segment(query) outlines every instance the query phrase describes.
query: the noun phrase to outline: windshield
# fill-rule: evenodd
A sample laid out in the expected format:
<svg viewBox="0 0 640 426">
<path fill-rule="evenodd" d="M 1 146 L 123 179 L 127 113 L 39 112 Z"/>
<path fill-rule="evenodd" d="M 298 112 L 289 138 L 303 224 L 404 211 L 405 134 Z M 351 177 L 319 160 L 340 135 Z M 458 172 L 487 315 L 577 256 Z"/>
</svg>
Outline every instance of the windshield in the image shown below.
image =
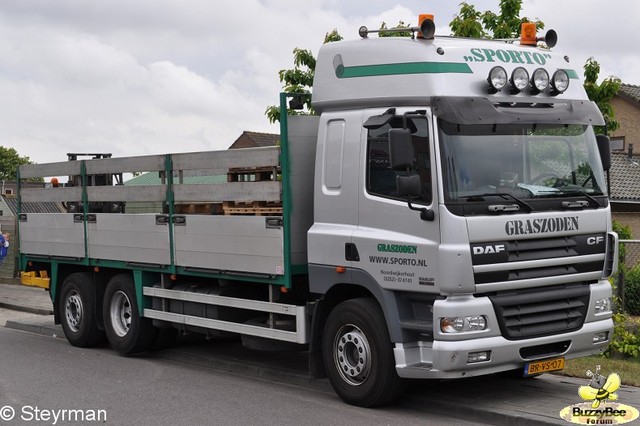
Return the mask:
<svg viewBox="0 0 640 426">
<path fill-rule="evenodd" d="M 605 195 L 606 185 L 594 134 L 588 126 L 582 125 L 503 124 L 487 125 L 463 125 L 455 124 L 439 119 L 440 146 L 444 176 L 445 202 L 459 202 L 489 197 L 493 194 L 507 199 L 528 200 L 556 198 L 565 198 L 569 196 L 580 196 L 590 198 Z"/>
</svg>

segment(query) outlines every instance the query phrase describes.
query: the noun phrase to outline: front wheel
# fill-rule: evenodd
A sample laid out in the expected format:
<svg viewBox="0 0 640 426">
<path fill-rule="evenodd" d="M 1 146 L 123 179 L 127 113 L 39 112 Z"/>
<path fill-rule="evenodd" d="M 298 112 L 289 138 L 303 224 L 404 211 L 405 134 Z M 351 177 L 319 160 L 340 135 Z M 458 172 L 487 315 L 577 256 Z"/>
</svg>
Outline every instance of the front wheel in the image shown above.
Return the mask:
<svg viewBox="0 0 640 426">
<path fill-rule="evenodd" d="M 395 370 L 395 362 L 387 328 L 382 311 L 374 300 L 366 298 L 345 301 L 332 310 L 325 325 L 322 346 L 324 364 L 330 383 L 337 394 L 347 403 L 364 407 L 370 407 L 390 403 L 402 396 L 406 388 L 406 382 L 399 377 Z"/>
<path fill-rule="evenodd" d="M 150 320 L 139 316 L 134 284 L 130 275 L 126 274 L 115 275 L 109 282 L 105 292 L 103 308 L 103 317 L 107 338 L 113 349 L 122 354 L 131 354 L 147 350 L 154 341 L 157 331 Z"/>
</svg>

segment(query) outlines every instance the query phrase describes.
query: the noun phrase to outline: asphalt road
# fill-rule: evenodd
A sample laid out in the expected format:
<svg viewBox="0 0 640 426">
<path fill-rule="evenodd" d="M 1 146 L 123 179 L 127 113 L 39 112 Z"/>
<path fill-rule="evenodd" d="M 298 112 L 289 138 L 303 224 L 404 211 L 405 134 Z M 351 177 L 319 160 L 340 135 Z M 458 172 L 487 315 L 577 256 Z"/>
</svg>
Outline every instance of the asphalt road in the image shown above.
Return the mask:
<svg viewBox="0 0 640 426">
<path fill-rule="evenodd" d="M 422 399 L 383 409 L 364 409 L 346 405 L 328 389 L 299 386 L 224 372 L 193 364 L 155 357 L 121 357 L 106 347 L 87 350 L 73 347 L 64 340 L 0 327 L 0 425 L 54 424 L 169 425 L 329 425 L 338 424 L 359 425 L 482 425 L 430 412 Z M 80 416 L 85 416 L 84 422 L 75 422 Z M 91 415 L 99 421 L 91 421 Z M 12 420 L 7 419 L 14 412 Z"/>
</svg>

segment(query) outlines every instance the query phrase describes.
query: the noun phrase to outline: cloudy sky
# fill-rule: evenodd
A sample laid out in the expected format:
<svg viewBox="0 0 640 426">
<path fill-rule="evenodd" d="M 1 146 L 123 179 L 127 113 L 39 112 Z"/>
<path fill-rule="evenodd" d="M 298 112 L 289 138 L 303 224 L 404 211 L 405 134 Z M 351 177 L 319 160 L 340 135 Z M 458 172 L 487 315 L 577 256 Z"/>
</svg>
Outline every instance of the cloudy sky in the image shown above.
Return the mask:
<svg viewBox="0 0 640 426">
<path fill-rule="evenodd" d="M 279 128 L 269 123 L 264 114 L 266 106 L 277 103 L 281 85 L 277 77 L 278 70 L 292 67 L 292 51 L 296 46 L 316 53 L 326 33 L 335 28 L 347 39 L 356 39 L 359 25 L 377 29 L 382 21 L 393 25 L 400 20 L 415 25 L 418 13 L 434 13 L 438 34 L 449 35 L 448 24 L 459 9 L 460 0 L 403 0 L 238 0 L 232 1 L 188 0 L 0 0 L 0 143 L 39 163 L 66 161 L 66 152 L 110 152 L 117 156 L 225 149 L 245 130 L 277 133 Z M 640 2 L 619 0 L 524 0 L 522 15 L 541 19 L 558 32 L 559 42 L 554 50 L 568 54 L 575 69 L 581 71 L 585 60 L 592 55 L 602 65 L 601 77 L 616 75 L 626 83 L 640 85 L 640 52 L 635 31 L 640 15 Z M 498 11 L 499 0 L 468 0 L 480 10 Z"/>
</svg>

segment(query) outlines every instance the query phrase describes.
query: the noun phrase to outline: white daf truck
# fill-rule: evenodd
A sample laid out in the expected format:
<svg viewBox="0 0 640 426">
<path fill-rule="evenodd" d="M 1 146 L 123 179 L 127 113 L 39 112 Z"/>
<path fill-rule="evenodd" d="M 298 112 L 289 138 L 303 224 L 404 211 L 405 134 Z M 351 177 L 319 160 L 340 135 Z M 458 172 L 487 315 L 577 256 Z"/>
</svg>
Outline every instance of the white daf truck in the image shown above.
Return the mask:
<svg viewBox="0 0 640 426">
<path fill-rule="evenodd" d="M 610 163 L 607 137 L 596 137 L 592 126 L 605 124 L 597 106 L 588 100 L 575 67 L 565 55 L 535 46 L 537 41 L 506 42 L 433 36 L 433 21 L 426 19 L 411 38 L 373 37 L 361 27 L 361 39 L 325 44 L 319 51 L 312 100 L 319 117 L 281 117 L 281 144 L 275 147 L 123 158 L 99 158 L 20 166 L 19 179 L 71 176 L 76 185 L 19 190 L 19 259 L 24 283 L 49 288 L 56 315 L 70 344 L 88 348 L 105 338 L 122 354 L 141 352 L 177 330 L 202 332 L 212 337 L 239 337 L 251 348 L 308 351 L 312 376 L 327 375 L 337 394 L 349 404 L 373 406 L 391 402 L 403 394 L 407 379 L 461 378 L 516 370 L 526 377 L 562 368 L 566 359 L 603 352 L 612 336 L 611 287 L 607 279 L 616 270 L 617 236 L 613 233 L 604 172 Z M 60 202 L 68 213 L 36 213 L 33 202 Z M 139 185 L 121 184 L 121 175 L 139 171 L 152 178 Z M 283 93 L 280 104 L 284 112 L 289 95 Z"/>
</svg>

